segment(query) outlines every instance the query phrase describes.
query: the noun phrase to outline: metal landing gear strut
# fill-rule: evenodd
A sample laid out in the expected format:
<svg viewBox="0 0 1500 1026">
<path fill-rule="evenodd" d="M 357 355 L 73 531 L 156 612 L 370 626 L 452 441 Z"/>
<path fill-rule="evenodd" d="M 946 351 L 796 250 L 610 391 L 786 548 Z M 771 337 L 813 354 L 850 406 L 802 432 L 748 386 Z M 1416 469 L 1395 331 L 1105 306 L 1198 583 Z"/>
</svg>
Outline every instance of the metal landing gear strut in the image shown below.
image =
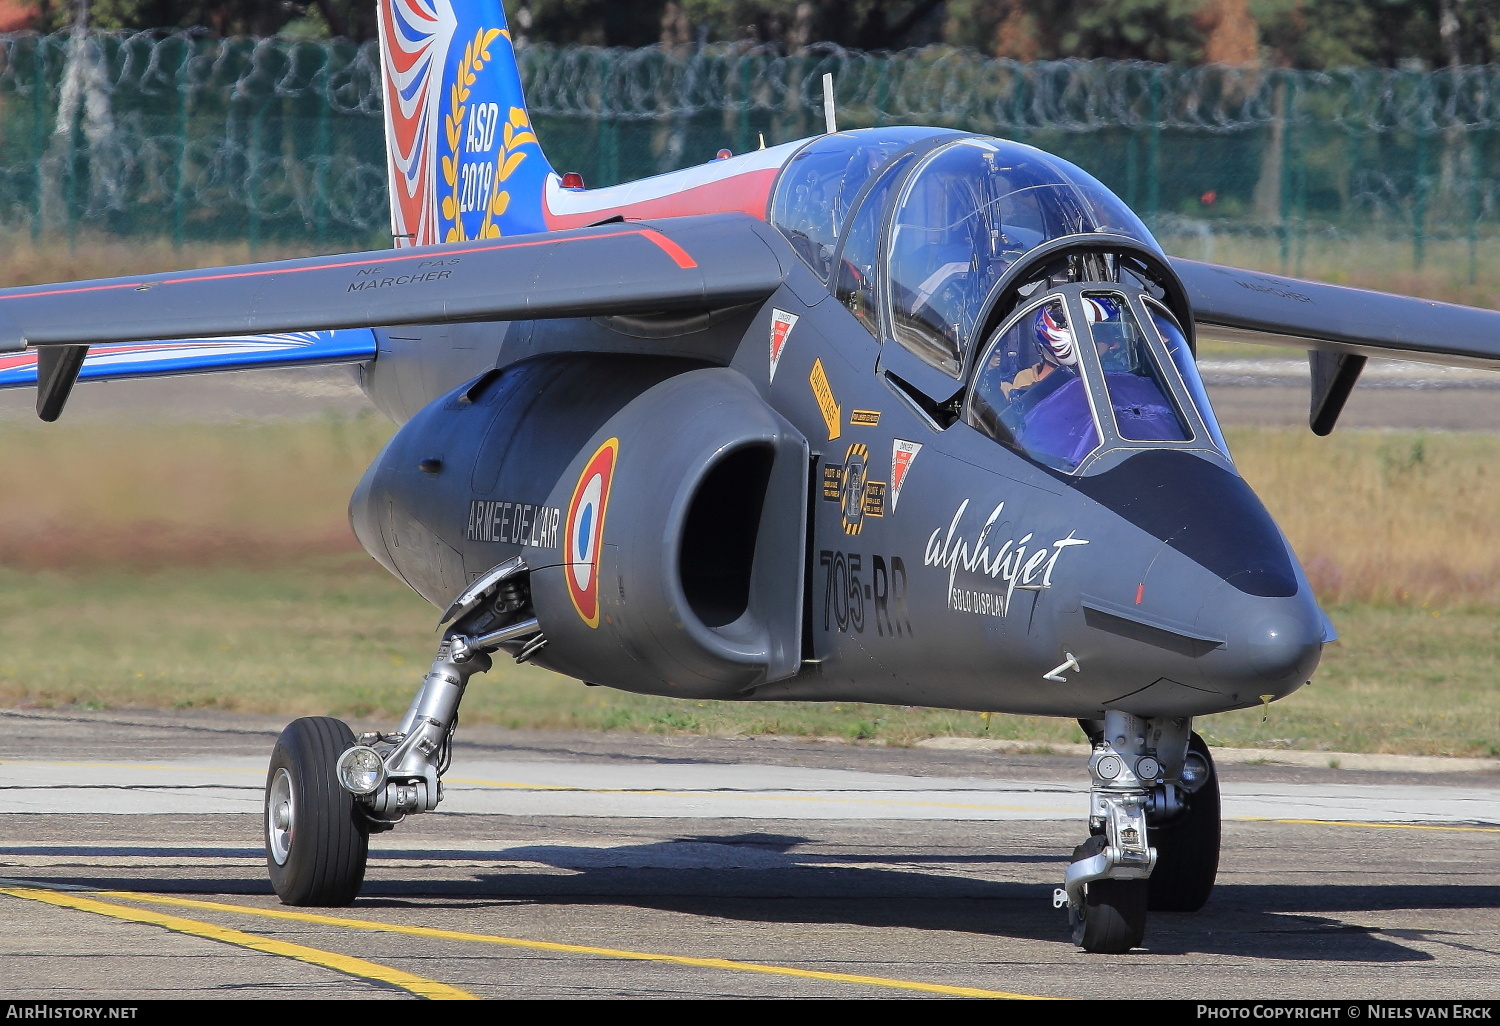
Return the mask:
<svg viewBox="0 0 1500 1026">
<path fill-rule="evenodd" d="M 1075 849 L 1062 887 L 1055 892 L 1054 905 L 1067 908 L 1074 943 L 1093 953 L 1122 953 L 1142 943 L 1148 909 L 1194 911 L 1206 901 L 1216 876 L 1219 848 L 1219 808 L 1217 779 L 1206 744 L 1192 731 L 1190 718 L 1145 718 L 1110 710 L 1103 721 L 1081 721 L 1092 742 L 1089 839 Z"/>
<path fill-rule="evenodd" d="M 504 650 L 522 662 L 547 643 L 530 607 L 526 564 L 516 557 L 473 582 L 448 609 L 441 622 L 452 622 L 414 699 L 396 732 L 365 734 L 356 739 L 346 724 L 326 716 L 296 719 L 282 733 L 273 752 L 266 788 L 265 825 L 267 863 L 274 889 L 285 905 L 344 906 L 356 897 L 365 875 L 369 833 L 393 829 L 406 815 L 434 810 L 443 798 L 441 776 L 448 769 L 460 702 L 470 676 L 490 669 L 492 652 Z"/>
</svg>

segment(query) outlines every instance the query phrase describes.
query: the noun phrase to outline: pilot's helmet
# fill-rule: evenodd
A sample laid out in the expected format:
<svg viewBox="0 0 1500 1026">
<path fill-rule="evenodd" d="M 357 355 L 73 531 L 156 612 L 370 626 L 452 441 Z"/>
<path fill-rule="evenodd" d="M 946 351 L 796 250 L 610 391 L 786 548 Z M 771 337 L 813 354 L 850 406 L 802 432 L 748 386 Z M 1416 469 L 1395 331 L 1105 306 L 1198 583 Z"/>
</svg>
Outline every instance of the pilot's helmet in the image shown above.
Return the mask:
<svg viewBox="0 0 1500 1026">
<path fill-rule="evenodd" d="M 1120 308 L 1117 301 L 1107 296 L 1086 296 L 1082 300 L 1088 322 L 1092 325 L 1102 322 L 1117 321 L 1120 317 Z"/>
<path fill-rule="evenodd" d="M 1101 356 L 1109 358 L 1110 364 L 1106 369 L 1121 369 L 1113 365 L 1126 356 L 1128 337 L 1128 330 L 1120 302 L 1108 296 L 1084 296 L 1082 303 L 1092 336 Z"/>
<path fill-rule="evenodd" d="M 1078 363 L 1078 353 L 1074 335 L 1067 325 L 1066 318 L 1061 308 L 1049 303 L 1038 311 L 1035 323 L 1035 333 L 1044 360 L 1056 366 L 1067 367 L 1076 367 Z"/>
</svg>

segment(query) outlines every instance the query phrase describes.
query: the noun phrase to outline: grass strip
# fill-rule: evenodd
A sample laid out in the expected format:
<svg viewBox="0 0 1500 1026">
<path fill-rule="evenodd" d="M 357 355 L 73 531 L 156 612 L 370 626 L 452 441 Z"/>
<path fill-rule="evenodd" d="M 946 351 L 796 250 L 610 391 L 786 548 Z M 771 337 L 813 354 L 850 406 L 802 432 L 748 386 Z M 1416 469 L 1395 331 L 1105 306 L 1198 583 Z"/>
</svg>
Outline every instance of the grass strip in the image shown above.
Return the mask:
<svg viewBox="0 0 1500 1026">
<path fill-rule="evenodd" d="M 151 574 L 0 570 L 0 703 L 49 707 L 202 709 L 395 720 L 406 709 L 436 642 L 433 609 L 361 555 L 325 558 L 294 568 L 169 570 Z M 1197 724 L 1213 743 L 1233 747 L 1493 757 L 1500 754 L 1500 693 L 1493 684 L 1493 668 L 1500 660 L 1500 608 L 1484 605 L 1440 609 L 1355 603 L 1330 609 L 1344 640 L 1328 649 L 1312 685 L 1271 706 L 1201 718 Z M 1083 740 L 1075 723 L 1059 719 L 846 703 L 720 702 L 658 698 L 596 688 L 539 669 L 502 661 L 471 684 L 464 702 L 463 721 L 523 728 L 733 736 L 788 735 L 903 745 L 938 736 L 1013 738 L 1044 746 Z M 59 624 L 89 624 L 88 646 L 58 644 Z"/>
</svg>

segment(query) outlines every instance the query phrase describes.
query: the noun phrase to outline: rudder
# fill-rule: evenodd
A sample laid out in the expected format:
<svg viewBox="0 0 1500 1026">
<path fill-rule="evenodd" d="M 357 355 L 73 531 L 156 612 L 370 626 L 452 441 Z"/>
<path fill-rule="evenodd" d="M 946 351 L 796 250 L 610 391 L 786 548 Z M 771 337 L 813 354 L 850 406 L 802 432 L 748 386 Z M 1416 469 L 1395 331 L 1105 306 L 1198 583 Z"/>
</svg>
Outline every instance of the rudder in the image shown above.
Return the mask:
<svg viewBox="0 0 1500 1026">
<path fill-rule="evenodd" d="M 546 231 L 541 199 L 551 168 L 541 150 L 527 114 L 517 62 L 500 0 L 378 0 L 392 230 L 397 246 L 423 245 Z"/>
</svg>

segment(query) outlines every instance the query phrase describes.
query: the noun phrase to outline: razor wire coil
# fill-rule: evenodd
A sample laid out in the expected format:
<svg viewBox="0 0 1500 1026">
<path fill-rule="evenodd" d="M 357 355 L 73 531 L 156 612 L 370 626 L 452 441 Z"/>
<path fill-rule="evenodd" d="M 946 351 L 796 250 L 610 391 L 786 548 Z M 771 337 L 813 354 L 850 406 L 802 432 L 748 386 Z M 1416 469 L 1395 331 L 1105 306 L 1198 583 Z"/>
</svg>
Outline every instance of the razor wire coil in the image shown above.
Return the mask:
<svg viewBox="0 0 1500 1026">
<path fill-rule="evenodd" d="M 1418 238 L 1469 235 L 1500 220 L 1500 156 L 1500 65 L 1422 71 L 1365 69 L 1322 72 L 1077 60 L 1025 63 L 938 48 L 878 55 L 822 46 L 794 55 L 736 43 L 688 50 L 526 46 L 517 53 L 529 108 L 555 164 L 582 168 L 591 184 L 607 184 L 705 159 L 726 143 L 738 150 L 820 131 L 822 74 L 834 74 L 839 121 L 845 127 L 922 123 L 1018 138 L 1057 152 L 1100 177 L 1163 232 L 1349 231 L 1371 220 Z M 278 239 L 323 247 L 377 243 L 387 228 L 379 49 L 342 40 L 220 39 L 195 31 L 0 36 L 0 229 L 46 231 L 82 226 L 122 235 Z"/>
</svg>

